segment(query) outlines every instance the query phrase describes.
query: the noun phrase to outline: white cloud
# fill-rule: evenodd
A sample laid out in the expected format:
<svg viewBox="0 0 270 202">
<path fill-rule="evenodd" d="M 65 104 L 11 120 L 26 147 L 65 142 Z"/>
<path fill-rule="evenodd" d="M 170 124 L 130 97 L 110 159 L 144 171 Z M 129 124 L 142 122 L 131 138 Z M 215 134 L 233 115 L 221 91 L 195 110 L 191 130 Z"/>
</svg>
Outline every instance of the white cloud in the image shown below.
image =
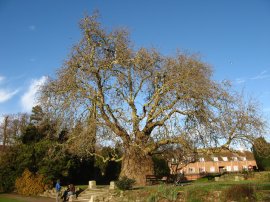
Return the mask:
<svg viewBox="0 0 270 202">
<path fill-rule="evenodd" d="M 0 114 L 0 124 L 2 124 L 4 120 L 4 115 Z"/>
<path fill-rule="evenodd" d="M 40 87 L 46 82 L 47 78 L 46 76 L 42 76 L 42 77 L 38 79 L 34 79 L 31 83 L 28 89 L 23 95 L 21 98 L 21 102 L 22 110 L 26 112 L 30 112 L 32 109 L 32 107 L 38 104 L 38 101 L 36 99 L 37 93 Z"/>
<path fill-rule="evenodd" d="M 4 77 L 0 75 L 0 83 L 5 80 L 5 77 Z"/>
<path fill-rule="evenodd" d="M 6 102 L 7 100 L 11 99 L 14 95 L 18 93 L 19 90 L 12 91 L 12 92 L 7 90 L 1 89 L 0 90 L 0 103 Z"/>
<path fill-rule="evenodd" d="M 19 90 L 18 89 L 13 91 L 11 91 L 7 89 L 4 89 L 3 87 L 1 88 L 0 89 L 0 103 L 3 103 L 7 101 L 13 97 L 13 96 L 19 92 Z M 5 77 L 0 75 L 0 84 L 6 79 Z"/>
</svg>

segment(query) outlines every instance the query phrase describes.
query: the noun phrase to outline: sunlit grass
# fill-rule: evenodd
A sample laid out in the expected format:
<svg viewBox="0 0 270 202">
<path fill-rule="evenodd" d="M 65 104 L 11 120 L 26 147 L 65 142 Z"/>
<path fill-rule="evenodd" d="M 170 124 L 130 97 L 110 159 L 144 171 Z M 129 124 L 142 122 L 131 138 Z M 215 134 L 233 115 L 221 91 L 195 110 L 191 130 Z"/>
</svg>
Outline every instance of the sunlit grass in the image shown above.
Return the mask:
<svg viewBox="0 0 270 202">
<path fill-rule="evenodd" d="M 7 198 L 5 197 L 1 197 L 0 195 L 0 202 L 26 202 L 24 200 L 14 199 Z"/>
</svg>

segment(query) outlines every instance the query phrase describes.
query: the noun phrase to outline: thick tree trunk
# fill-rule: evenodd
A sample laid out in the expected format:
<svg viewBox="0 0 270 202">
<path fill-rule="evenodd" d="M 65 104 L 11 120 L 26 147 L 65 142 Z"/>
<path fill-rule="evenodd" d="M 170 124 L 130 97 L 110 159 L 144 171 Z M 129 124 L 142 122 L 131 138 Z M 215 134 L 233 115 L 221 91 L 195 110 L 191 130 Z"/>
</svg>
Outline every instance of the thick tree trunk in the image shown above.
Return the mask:
<svg viewBox="0 0 270 202">
<path fill-rule="evenodd" d="M 146 155 L 142 150 L 137 148 L 132 147 L 127 149 L 126 148 L 123 158 L 122 162 L 122 166 L 120 175 L 121 177 L 126 176 L 129 178 L 134 179 L 136 180 L 136 184 L 139 185 L 145 185 L 145 176 L 148 175 L 153 175 L 154 173 L 154 164 L 151 156 L 150 155 Z"/>
</svg>

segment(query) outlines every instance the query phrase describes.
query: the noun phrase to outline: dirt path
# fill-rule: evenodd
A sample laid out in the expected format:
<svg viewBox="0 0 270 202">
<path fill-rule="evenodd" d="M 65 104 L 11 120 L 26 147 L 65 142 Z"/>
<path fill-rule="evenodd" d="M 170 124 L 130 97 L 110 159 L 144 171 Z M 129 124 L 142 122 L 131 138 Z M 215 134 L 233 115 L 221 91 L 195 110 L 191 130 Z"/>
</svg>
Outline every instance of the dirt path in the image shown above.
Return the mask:
<svg viewBox="0 0 270 202">
<path fill-rule="evenodd" d="M 27 202 L 55 202 L 56 200 L 52 198 L 40 197 L 28 197 L 19 195 L 14 193 L 15 194 L 11 193 L 13 194 L 0 194 L 0 197 L 4 197 L 9 198 L 21 200 Z"/>
</svg>

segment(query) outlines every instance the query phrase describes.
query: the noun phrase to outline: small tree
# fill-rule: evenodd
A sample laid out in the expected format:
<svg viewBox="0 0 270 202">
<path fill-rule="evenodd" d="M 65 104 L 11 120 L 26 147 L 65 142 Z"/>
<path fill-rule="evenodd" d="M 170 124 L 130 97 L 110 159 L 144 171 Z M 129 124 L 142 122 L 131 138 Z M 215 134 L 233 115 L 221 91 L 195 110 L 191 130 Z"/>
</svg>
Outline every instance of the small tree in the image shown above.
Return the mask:
<svg viewBox="0 0 270 202">
<path fill-rule="evenodd" d="M 255 139 L 252 149 L 253 149 L 253 153 L 257 163 L 258 168 L 261 170 L 270 170 L 270 143 L 269 143 L 265 140 L 266 139 L 262 137 Z"/>
</svg>

